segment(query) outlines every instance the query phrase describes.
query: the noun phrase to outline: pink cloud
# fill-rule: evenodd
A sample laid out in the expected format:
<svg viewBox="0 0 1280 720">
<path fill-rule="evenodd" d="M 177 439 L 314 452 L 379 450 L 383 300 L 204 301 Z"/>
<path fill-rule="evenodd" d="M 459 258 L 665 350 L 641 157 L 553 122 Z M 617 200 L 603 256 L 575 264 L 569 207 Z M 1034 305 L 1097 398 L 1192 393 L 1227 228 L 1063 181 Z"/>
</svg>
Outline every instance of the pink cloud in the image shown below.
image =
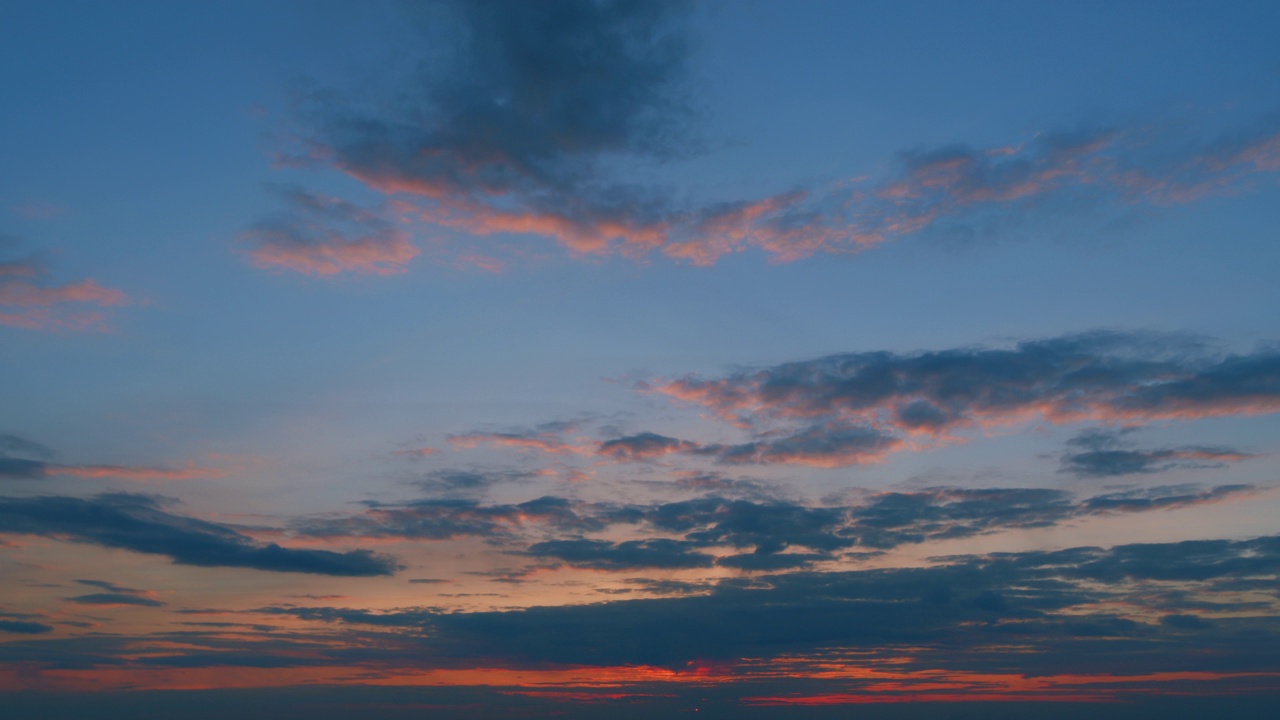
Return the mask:
<svg viewBox="0 0 1280 720">
<path fill-rule="evenodd" d="M 103 286 L 91 279 L 60 285 L 41 282 L 49 273 L 41 263 L 30 259 L 9 261 L 0 260 L 0 324 L 27 329 L 42 330 L 66 330 L 79 331 L 107 329 L 106 315 L 98 309 L 126 305 L 130 300 L 123 291 Z"/>
<path fill-rule="evenodd" d="M 61 475 L 85 478 L 108 478 L 139 481 L 166 480 L 214 479 L 226 476 L 225 470 L 197 466 L 194 462 L 187 462 L 182 468 L 172 468 L 149 466 L 87 465 L 49 465 L 46 469 L 46 475 Z"/>
</svg>

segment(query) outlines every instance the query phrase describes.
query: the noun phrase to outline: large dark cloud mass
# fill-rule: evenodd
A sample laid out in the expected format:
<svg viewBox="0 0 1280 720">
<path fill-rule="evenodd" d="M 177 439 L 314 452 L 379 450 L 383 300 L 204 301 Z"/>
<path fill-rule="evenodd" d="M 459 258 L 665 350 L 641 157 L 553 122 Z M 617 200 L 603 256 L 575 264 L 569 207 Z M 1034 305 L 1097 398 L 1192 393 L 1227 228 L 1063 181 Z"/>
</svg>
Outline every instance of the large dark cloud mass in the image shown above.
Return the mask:
<svg viewBox="0 0 1280 720">
<path fill-rule="evenodd" d="M 604 153 L 666 155 L 678 141 L 686 105 L 681 85 L 688 46 L 681 27 L 686 5 L 675 2 L 649 3 L 630 0 L 555 0 L 543 3 L 489 2 L 452 2 L 454 57 L 422 78 L 422 88 L 381 117 L 352 115 L 329 108 L 322 130 L 336 165 L 374 185 L 435 197 L 446 196 L 483 200 L 509 194 L 530 202 L 550 191 L 565 193 L 588 179 L 591 164 Z"/>
<path fill-rule="evenodd" d="M 292 549 L 273 544 L 260 544 L 230 528 L 164 510 L 158 501 L 144 495 L 116 493 L 100 495 L 92 499 L 57 496 L 20 498 L 0 497 L 0 533 L 24 534 L 54 537 L 143 553 L 164 555 L 181 564 L 210 567 L 240 567 L 277 572 L 293 572 L 340 576 L 372 576 L 393 574 L 399 566 L 393 559 L 364 550 L 341 553 L 322 550 Z"/>
<path fill-rule="evenodd" d="M 1241 541 L 1219 540 L 951 557 L 932 567 L 838 572 L 804 572 L 764 576 L 748 582 L 726 580 L 693 596 L 503 611 L 443 614 L 428 610 L 385 613 L 336 608 L 275 608 L 268 611 L 328 622 L 421 628 L 435 663 L 497 658 L 518 663 L 656 664 L 678 666 L 690 660 L 755 658 L 842 648 L 925 647 L 971 664 L 1017 662 L 1024 672 L 1072 671 L 1089 652 L 1093 672 L 1121 672 L 1229 669 L 1244 661 L 1253 670 L 1280 670 L 1280 656 L 1267 638 L 1277 627 L 1275 574 L 1280 570 L 1280 538 L 1266 537 Z M 1230 581 L 1266 577 L 1272 592 L 1271 600 L 1243 614 L 1220 610 L 1216 621 L 1202 617 L 1215 593 L 1231 591 Z M 1150 621 L 1141 622 L 1114 614 L 1115 603 L 1149 607 Z M 1015 658 L 999 648 L 1030 642 L 1040 647 L 1040 652 Z M 1211 655 L 1167 651 L 1171 646 L 1214 648 Z M 1156 594 L 1170 582 L 1181 583 L 1182 596 Z M 1261 637 L 1240 634 L 1249 627 Z"/>
</svg>

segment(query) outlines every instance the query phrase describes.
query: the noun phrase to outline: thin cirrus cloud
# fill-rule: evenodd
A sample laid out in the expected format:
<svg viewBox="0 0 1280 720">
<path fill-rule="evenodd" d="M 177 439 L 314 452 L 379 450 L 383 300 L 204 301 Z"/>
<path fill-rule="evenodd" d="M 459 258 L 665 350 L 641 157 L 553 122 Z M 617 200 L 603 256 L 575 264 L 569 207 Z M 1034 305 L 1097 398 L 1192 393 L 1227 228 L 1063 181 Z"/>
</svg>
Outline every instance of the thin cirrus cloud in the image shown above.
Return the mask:
<svg viewBox="0 0 1280 720">
<path fill-rule="evenodd" d="M 680 440 L 647 441 L 648 454 L 602 453 L 619 460 L 649 459 L 665 452 L 690 452 L 714 456 L 723 462 L 788 463 L 836 467 L 882 460 L 890 452 L 958 439 L 964 430 L 1017 425 L 1034 420 L 1058 424 L 1086 421 L 1133 423 L 1280 412 L 1280 353 L 1270 349 L 1232 356 L 1211 352 L 1201 341 L 1177 335 L 1099 331 L 1019 343 L 1011 348 L 970 348 L 902 354 L 883 352 L 850 353 L 737 372 L 716 380 L 692 376 L 638 383 L 638 388 L 706 409 L 756 436 L 752 442 L 735 445 L 682 445 Z M 1213 448 L 1183 448 L 1148 458 L 1146 469 L 1197 461 L 1224 462 L 1242 459 L 1237 452 Z M 600 450 L 640 442 L 644 435 L 604 442 Z"/>
<path fill-rule="evenodd" d="M 978 148 L 962 144 L 908 148 L 897 153 L 882 176 L 785 189 L 764 197 L 690 201 L 687 189 L 629 185 L 616 180 L 618 161 L 671 161 L 706 151 L 697 136 L 690 81 L 690 13 L 684 3 L 643 4 L 581 1 L 556 3 L 452 3 L 444 14 L 452 42 L 450 59 L 377 103 L 359 102 L 333 91 L 313 93 L 301 105 L 305 147 L 285 162 L 337 169 L 394 200 L 379 209 L 368 209 L 294 190 L 284 199 L 291 211 L 259 223 L 241 236 L 255 265 L 316 275 L 400 272 L 417 253 L 403 222 L 452 229 L 475 236 L 509 234 L 548 237 L 575 255 L 619 254 L 636 258 L 656 253 L 684 263 L 710 266 L 729 253 L 755 248 L 780 262 L 827 252 L 855 252 L 946 226 L 954 228 L 1058 206 L 1170 205 L 1246 190 L 1252 177 L 1280 170 L 1280 117 L 1272 116 L 1212 139 L 1171 132 L 1159 124 L 1049 131 L 1012 145 Z M 441 18 L 419 19 L 426 11 L 409 9 L 408 22 L 435 27 Z M 502 262 L 488 257 L 491 270 Z M 464 247 L 459 258 L 475 256 Z"/>
<path fill-rule="evenodd" d="M 400 567 L 394 559 L 365 550 L 358 550 L 342 553 L 320 550 L 286 548 L 275 544 L 261 544 L 229 527 L 166 511 L 156 499 L 139 494 L 109 493 L 86 499 L 64 496 L 0 497 L 0 533 L 44 536 L 142 553 L 168 556 L 174 563 L 205 567 L 241 567 L 273 572 L 288 572 L 338 576 L 373 576 L 394 574 Z"/>
<path fill-rule="evenodd" d="M 129 298 L 123 291 L 102 286 L 91 278 L 61 285 L 49 281 L 50 272 L 44 263 L 34 257 L 13 257 L 12 252 L 18 243 L 14 239 L 0 236 L 0 324 L 26 329 L 52 331 L 100 331 L 108 328 L 107 318 L 102 309 L 128 304 Z"/>
</svg>

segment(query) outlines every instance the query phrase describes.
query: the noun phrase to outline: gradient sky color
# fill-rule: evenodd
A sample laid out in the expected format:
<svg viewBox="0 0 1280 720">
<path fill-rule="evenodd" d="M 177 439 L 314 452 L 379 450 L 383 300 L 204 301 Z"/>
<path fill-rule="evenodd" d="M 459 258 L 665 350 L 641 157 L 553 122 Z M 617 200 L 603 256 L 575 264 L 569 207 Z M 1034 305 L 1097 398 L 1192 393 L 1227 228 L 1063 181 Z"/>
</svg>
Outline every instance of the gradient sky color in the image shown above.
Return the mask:
<svg viewBox="0 0 1280 720">
<path fill-rule="evenodd" d="M 0 701 L 25 717 L 159 717 L 234 706 L 243 717 L 850 717 L 1275 717 L 1280 710 L 1280 243 L 1280 7 L 1274 3 L 778 2 L 34 2 L 0 1 Z"/>
</svg>

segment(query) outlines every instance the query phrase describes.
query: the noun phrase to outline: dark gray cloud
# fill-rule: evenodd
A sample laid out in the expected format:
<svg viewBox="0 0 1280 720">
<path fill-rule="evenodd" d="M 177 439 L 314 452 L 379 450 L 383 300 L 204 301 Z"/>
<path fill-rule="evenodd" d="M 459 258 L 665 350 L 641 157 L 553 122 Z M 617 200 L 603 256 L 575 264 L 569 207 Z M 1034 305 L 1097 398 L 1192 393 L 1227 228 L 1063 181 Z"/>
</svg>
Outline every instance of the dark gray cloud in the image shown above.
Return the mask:
<svg viewBox="0 0 1280 720">
<path fill-rule="evenodd" d="M 1091 497 L 1084 502 L 1084 507 L 1089 511 L 1102 513 L 1137 512 L 1211 503 L 1231 497 L 1252 493 L 1256 488 L 1246 485 L 1222 485 L 1207 489 L 1196 486 L 1165 486 L 1115 491 Z"/>
<path fill-rule="evenodd" d="M 128 605 L 150 607 L 164 607 L 166 603 L 153 599 L 132 594 L 110 593 L 92 593 L 84 595 L 64 598 L 67 602 L 84 605 L 107 606 L 113 606 Z"/>
<path fill-rule="evenodd" d="M 0 457 L 0 479 L 38 479 L 46 476 L 49 466 L 46 462 L 22 458 Z"/>
<path fill-rule="evenodd" d="M 387 88 L 308 92 L 298 104 L 302 140 L 283 162 L 333 167 L 390 196 L 401 216 L 479 236 L 511 232 L 552 238 L 575 253 L 618 252 L 635 257 L 657 251 L 677 260 L 705 265 L 744 248 L 759 248 L 777 259 L 791 260 L 822 252 L 853 252 L 924 233 L 966 234 L 1029 214 L 1087 207 L 1114 212 L 1118 206 L 1184 203 L 1241 186 L 1251 174 L 1274 172 L 1279 123 L 1272 117 L 1217 141 L 1169 132 L 1158 123 L 1126 128 L 1085 127 L 1044 131 L 1008 147 L 973 147 L 959 143 L 901 150 L 888 164 L 892 170 L 874 181 L 803 188 L 788 180 L 772 195 L 756 198 L 692 198 L 686 189 L 624 183 L 630 165 L 686 157 L 703 149 L 696 137 L 690 75 L 689 3 L 640 3 L 627 0 L 557 0 L 540 2 L 461 2 L 403 6 L 408 24 L 423 30 L 412 79 Z M 352 249 L 350 232 L 318 233 L 305 222 L 276 220 L 249 230 L 245 240 L 268 251 L 252 256 L 259 264 L 311 273 L 397 271 L 417 251 L 401 239 L 371 236 Z"/>
<path fill-rule="evenodd" d="M 430 499 L 394 505 L 372 504 L 363 514 L 306 520 L 294 526 L 297 533 L 328 538 L 359 537 L 438 539 L 470 536 L 483 538 L 521 555 L 555 559 L 568 565 L 595 569 L 620 570 L 659 567 L 703 567 L 718 561 L 707 550 L 729 547 L 750 552 L 719 559 L 720 566 L 759 571 L 806 566 L 854 548 L 875 552 L 906 545 L 1022 529 L 1046 527 L 1083 517 L 1154 511 L 1216 502 L 1241 497 L 1257 490 L 1249 485 L 1226 485 L 1214 487 L 1172 486 L 1112 491 L 1082 498 L 1058 489 L 929 487 L 918 491 L 878 493 L 850 506 L 811 505 L 768 497 L 734 498 L 712 494 L 692 499 L 648 504 L 594 503 L 547 496 L 521 504 L 487 505 L 474 500 Z M 585 535 L 627 524 L 654 536 L 623 541 L 590 538 Z"/>
<path fill-rule="evenodd" d="M 530 546 L 525 553 L 533 557 L 558 559 L 576 567 L 610 570 L 627 570 L 647 568 L 670 569 L 711 567 L 716 559 L 712 556 L 696 550 L 702 546 L 694 542 L 666 539 L 654 539 L 617 542 L 582 539 L 571 539 L 539 542 Z"/>
<path fill-rule="evenodd" d="M 45 476 L 49 467 L 48 461 L 54 456 L 54 452 L 48 447 L 12 434 L 0 434 L 0 479 L 37 479 Z"/>
<path fill-rule="evenodd" d="M 530 478 L 531 474 L 522 472 L 456 469 L 442 469 L 428 472 L 423 478 L 411 482 L 411 484 L 436 497 L 460 498 L 480 496 L 484 494 L 492 487 L 499 484 L 519 482 Z"/>
<path fill-rule="evenodd" d="M 596 453 L 619 461 L 631 462 L 651 459 L 676 452 L 687 451 L 697 448 L 697 444 L 649 432 L 611 439 L 601 443 Z"/>
<path fill-rule="evenodd" d="M 39 443 L 11 434 L 0 434 L 0 456 L 34 457 L 47 460 L 53 458 L 56 453 L 50 448 Z"/>
<path fill-rule="evenodd" d="M 42 634 L 52 632 L 53 628 L 52 626 L 42 623 L 28 621 L 0 619 L 0 632 L 4 632 L 18 634 Z"/>
<path fill-rule="evenodd" d="M 579 513 L 575 503 L 567 499 L 546 496 L 523 503 L 504 505 L 485 505 L 473 499 L 422 499 L 398 505 L 369 504 L 369 509 L 360 515 L 312 519 L 299 522 L 294 526 L 300 534 L 322 537 L 391 537 L 417 539 L 444 539 L 469 536 L 500 538 L 513 537 L 523 526 L 541 526 L 570 531 L 601 530 L 607 523 L 597 518 Z"/>
<path fill-rule="evenodd" d="M 439 613 L 428 609 L 382 613 L 336 608 L 275 608 L 266 610 L 312 620 L 419 629 L 439 662 L 473 663 L 477 657 L 519 663 L 682 665 L 693 659 L 735 659 L 902 645 L 953 659 L 994 653 L 1003 662 L 1057 665 L 1057 671 L 1091 666 L 1098 672 L 1135 672 L 1160 670 L 1230 670 L 1233 663 L 1280 669 L 1280 656 L 1240 632 L 1245 628 L 1279 630 L 1280 605 L 1254 610 L 1252 619 L 1207 619 L 1197 604 L 1213 595 L 1212 579 L 1274 575 L 1280 564 L 1280 538 L 1268 537 L 1237 541 L 1220 540 L 952 557 L 933 567 L 834 572 L 800 572 L 763 576 L 749 582 L 727 580 L 710 587 L 678 587 L 678 591 L 705 593 L 683 597 L 472 613 Z M 1162 613 L 1158 622 L 1140 622 L 1110 613 L 1115 602 L 1141 603 L 1147 582 L 1171 579 L 1189 582 L 1180 611 Z M 992 648 L 1035 642 L 1041 653 L 1034 658 L 1005 655 Z M 1219 654 L 1212 660 L 1177 642 L 1202 642 Z M 922 658 L 921 667 L 937 667 Z"/>
<path fill-rule="evenodd" d="M 300 152 L 285 162 L 327 163 L 381 191 L 414 198 L 413 212 L 427 221 L 479 233 L 532 232 L 554 236 L 577 251 L 599 251 L 615 240 L 642 243 L 660 241 L 677 215 L 669 192 L 612 182 L 603 167 L 619 160 L 663 160 L 688 154 L 698 146 L 690 131 L 692 114 L 686 80 L 688 3 L 639 3 L 628 0 L 555 0 L 540 3 L 460 2 L 426 7 L 405 5 L 406 19 L 424 29 L 423 46 L 441 56 L 423 65 L 412 87 L 394 89 L 371 103 L 331 90 L 309 94 L 298 106 L 308 135 Z M 707 222 L 736 209 L 698 211 L 696 217 Z M 317 272 L 300 263 L 292 269 Z"/>
<path fill-rule="evenodd" d="M 1062 470 L 1080 477 L 1104 477 L 1155 473 L 1173 469 L 1199 469 L 1223 467 L 1228 463 L 1242 460 L 1253 456 L 1230 448 L 1202 446 L 1186 446 L 1149 450 L 1133 449 L 1123 438 L 1133 430 L 1092 429 L 1081 433 L 1067 442 L 1072 450 L 1062 456 Z"/>
<path fill-rule="evenodd" d="M 868 503 L 855 511 L 856 522 L 851 529 L 861 545 L 876 548 L 892 548 L 903 544 L 971 536 L 1002 529 L 1046 527 L 1087 512 L 1074 502 L 1070 494 L 1058 490 L 1021 488 L 999 489 L 934 488 L 911 493 L 885 493 L 872 497 Z"/>
<path fill-rule="evenodd" d="M 528 197 L 550 190 L 569 191 L 582 181 L 592 162 L 604 153 L 668 156 L 679 139 L 686 106 L 682 83 L 688 46 L 683 33 L 684 2 L 640 3 L 626 1 L 556 0 L 542 3 L 476 2 L 450 3 L 454 57 L 429 71 L 415 94 L 377 116 L 355 115 L 349 107 L 316 107 L 321 143 L 333 154 L 334 164 L 372 184 L 410 187 L 426 195 L 488 196 L 515 193 Z"/>
<path fill-rule="evenodd" d="M 696 453 L 714 457 L 720 462 L 731 464 L 797 464 L 821 467 L 839 467 L 876 462 L 901 445 L 901 441 L 872 426 L 837 422 L 814 425 L 781 437 L 769 437 L 746 443 L 728 445 L 716 444 L 697 447 Z"/>
<path fill-rule="evenodd" d="M 149 592 L 117 585 L 108 581 L 79 579 L 75 581 L 80 584 L 101 589 L 107 592 L 102 592 L 64 598 L 68 602 L 85 605 L 99 605 L 108 606 L 129 605 L 149 607 L 161 607 L 167 604 L 153 598 Z"/>
<path fill-rule="evenodd" d="M 720 379 L 685 378 L 640 384 L 640 388 L 702 406 L 741 425 L 757 429 L 758 441 L 741 446 L 715 447 L 727 462 L 738 452 L 751 461 L 846 465 L 878 458 L 905 444 L 908 438 L 932 438 L 968 428 L 1019 423 L 1034 418 L 1059 423 L 1093 420 L 1126 422 L 1270 413 L 1280 410 L 1280 352 L 1267 348 L 1246 356 L 1214 353 L 1203 342 L 1183 336 L 1100 331 L 1020 343 L 1009 349 L 968 348 L 910 354 L 879 352 L 845 354 L 737 372 Z M 1239 457 L 1222 448 L 1178 448 L 1147 458 L 1131 455 L 1084 455 L 1072 467 L 1087 472 L 1194 462 L 1222 462 Z"/>
<path fill-rule="evenodd" d="M 1235 597 L 1235 590 L 1217 590 L 1221 582 L 1274 582 L 1280 562 L 1280 537 L 954 556 L 927 567 L 834 572 L 793 572 L 697 583 L 637 579 L 627 584 L 641 591 L 680 596 L 476 612 L 411 607 L 386 611 L 330 606 L 275 605 L 239 612 L 246 617 L 280 616 L 316 623 L 300 632 L 286 624 L 256 623 L 266 634 L 250 641 L 228 624 L 135 636 L 99 633 L 57 638 L 13 638 L 0 645 L 0 662 L 23 662 L 54 669 L 273 668 L 331 666 L 382 676 L 397 669 L 501 667 L 516 669 L 646 666 L 666 667 L 688 678 L 734 677 L 730 692 L 735 703 L 746 695 L 779 696 L 750 684 L 784 676 L 783 693 L 804 697 L 829 692 L 921 701 L 946 679 L 944 692 L 991 694 L 1013 699 L 1030 677 L 1037 693 L 1056 688 L 1074 701 L 1085 691 L 1118 700 L 1176 687 L 1177 693 L 1271 693 L 1280 660 L 1274 640 L 1280 629 L 1280 601 L 1240 612 L 1213 603 Z M 833 667 L 875 669 L 867 678 L 854 673 L 831 678 Z M 652 685 L 651 692 L 675 691 L 672 683 Z M 1178 590 L 1153 606 L 1152 596 Z M 703 702 L 712 682 L 692 699 Z M 621 690 L 643 690 L 642 681 Z"/>
<path fill-rule="evenodd" d="M 900 440 L 868 425 L 833 422 L 812 426 L 786 435 L 766 434 L 751 442 L 732 444 L 700 444 L 647 432 L 608 440 L 601 444 L 597 453 L 620 462 L 646 461 L 674 453 L 683 453 L 714 458 L 718 462 L 726 464 L 798 464 L 822 467 L 838 467 L 876 462 L 901 444 Z"/>
<path fill-rule="evenodd" d="M 1185 630 L 1206 630 L 1213 627 L 1213 623 L 1195 615 L 1180 615 L 1174 614 L 1161 617 L 1160 621 L 1163 626 Z"/>
<path fill-rule="evenodd" d="M 321 550 L 284 548 L 276 544 L 260 544 L 228 527 L 165 511 L 157 500 L 143 495 L 117 493 L 100 495 L 91 499 L 57 496 L 22 498 L 0 497 L 0 533 L 27 534 L 54 537 L 143 553 L 164 555 L 181 564 L 211 567 L 240 567 L 277 572 L 294 572 L 341 576 L 369 576 L 394 574 L 398 566 L 393 559 L 364 550 L 341 553 Z"/>
</svg>

